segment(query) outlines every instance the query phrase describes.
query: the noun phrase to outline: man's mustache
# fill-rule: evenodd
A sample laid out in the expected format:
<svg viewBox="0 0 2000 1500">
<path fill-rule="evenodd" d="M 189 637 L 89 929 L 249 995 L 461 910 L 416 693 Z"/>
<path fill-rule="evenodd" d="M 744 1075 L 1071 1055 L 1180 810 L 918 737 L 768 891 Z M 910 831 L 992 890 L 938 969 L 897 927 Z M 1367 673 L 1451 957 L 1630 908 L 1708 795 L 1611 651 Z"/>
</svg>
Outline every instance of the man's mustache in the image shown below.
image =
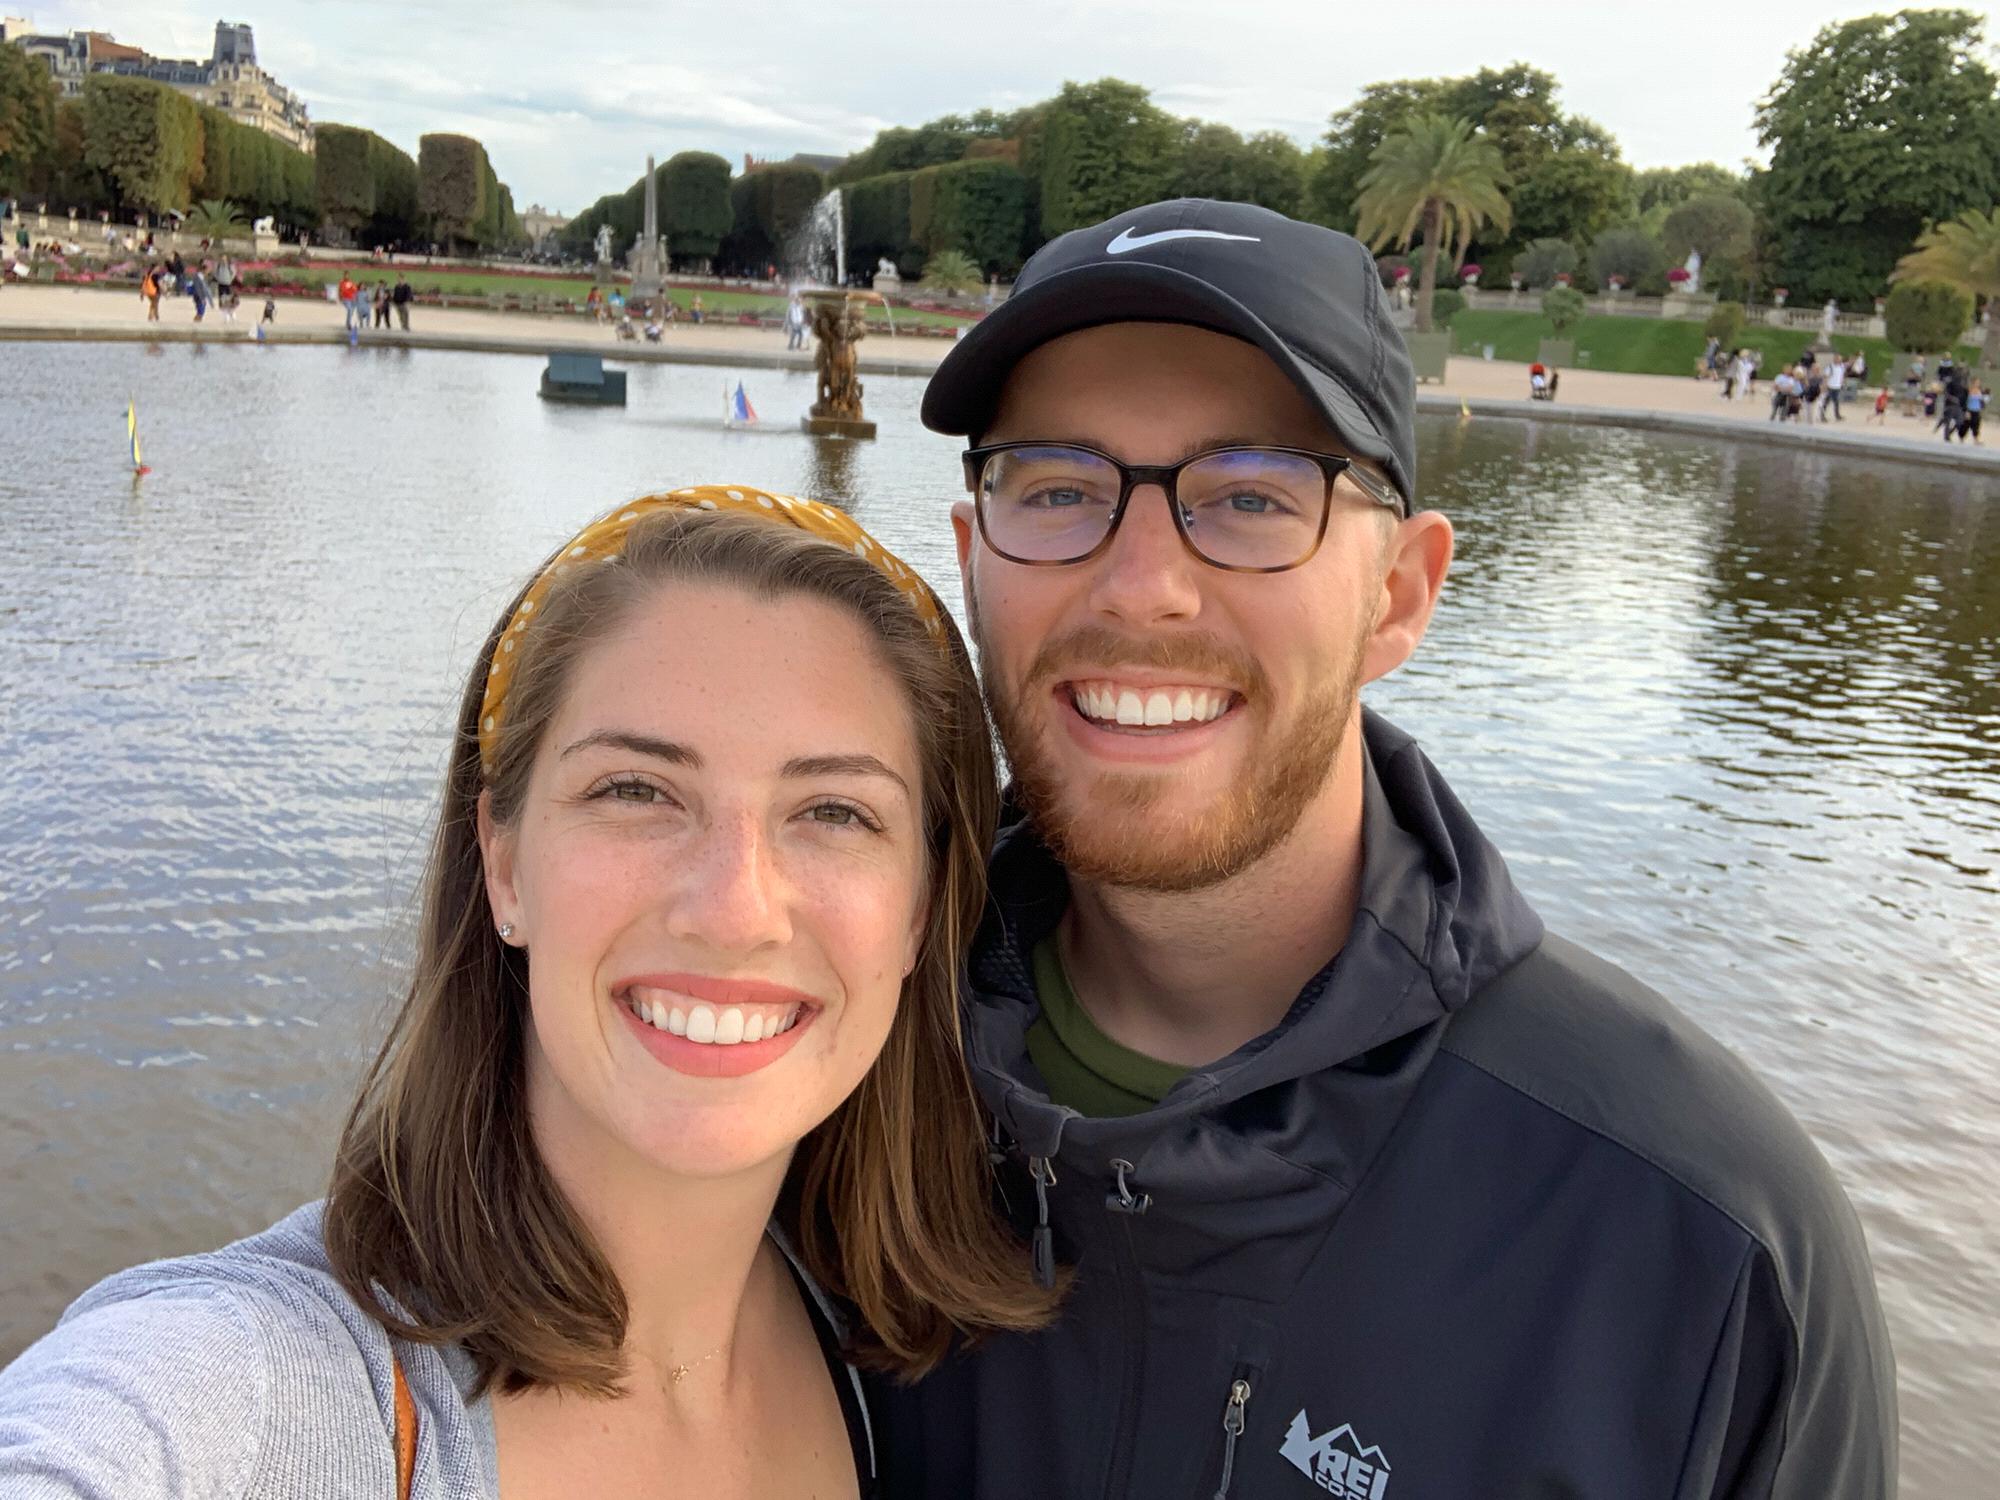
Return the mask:
<svg viewBox="0 0 2000 1500">
<path fill-rule="evenodd" d="M 1035 657 L 1023 683 L 1028 689 L 1076 675 L 1078 669 L 1144 668 L 1162 672 L 1183 671 L 1198 678 L 1234 688 L 1247 698 L 1255 696 L 1266 686 L 1263 670 L 1247 652 L 1231 647 L 1209 634 L 1155 634 L 1137 638 L 1095 625 L 1082 627 L 1046 642 Z"/>
</svg>

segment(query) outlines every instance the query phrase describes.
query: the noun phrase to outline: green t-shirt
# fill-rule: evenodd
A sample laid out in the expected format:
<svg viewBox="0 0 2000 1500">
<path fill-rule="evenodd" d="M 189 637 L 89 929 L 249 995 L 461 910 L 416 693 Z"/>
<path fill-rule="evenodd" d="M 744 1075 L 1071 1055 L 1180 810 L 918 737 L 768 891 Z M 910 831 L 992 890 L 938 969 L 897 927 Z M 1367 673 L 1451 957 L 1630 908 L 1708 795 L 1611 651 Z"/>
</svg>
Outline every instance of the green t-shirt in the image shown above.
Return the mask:
<svg viewBox="0 0 2000 1500">
<path fill-rule="evenodd" d="M 1104 1034 L 1082 1008 L 1065 972 L 1053 933 L 1036 946 L 1032 955 L 1034 980 L 1041 1013 L 1026 1035 L 1029 1056 L 1048 1085 L 1053 1101 L 1089 1117 L 1121 1117 L 1141 1113 L 1155 1106 L 1190 1069 L 1154 1059 L 1126 1047 Z"/>
</svg>

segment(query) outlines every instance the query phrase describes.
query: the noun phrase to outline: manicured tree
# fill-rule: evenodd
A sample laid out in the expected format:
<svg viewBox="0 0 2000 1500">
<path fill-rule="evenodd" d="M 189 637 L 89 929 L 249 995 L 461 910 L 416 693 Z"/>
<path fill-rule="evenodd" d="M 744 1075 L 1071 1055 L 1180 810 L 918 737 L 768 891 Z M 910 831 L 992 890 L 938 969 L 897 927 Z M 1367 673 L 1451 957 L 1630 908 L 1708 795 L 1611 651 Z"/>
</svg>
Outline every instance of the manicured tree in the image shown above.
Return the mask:
<svg viewBox="0 0 2000 1500">
<path fill-rule="evenodd" d="M 1743 303 L 1735 301 L 1721 301 L 1712 309 L 1704 323 L 1704 336 L 1716 338 L 1722 348 L 1731 349 L 1735 348 L 1743 327 L 1745 311 Z"/>
<path fill-rule="evenodd" d="M 82 99 L 64 99 L 56 106 L 54 144 L 45 190 L 50 202 L 89 212 L 114 206 L 117 200 L 116 190 L 104 172 L 90 162 L 88 154 L 88 123 Z"/>
<path fill-rule="evenodd" d="M 909 231 L 911 240 L 929 254 L 947 250 L 962 251 L 981 271 L 1017 267 L 1026 223 L 1026 183 L 1019 171 L 1002 159 L 978 159 L 925 168 L 909 176 Z"/>
<path fill-rule="evenodd" d="M 355 235 L 373 222 L 378 204 L 373 144 L 378 138 L 367 130 L 331 122 L 318 125 L 315 133 L 314 174 L 316 202 L 320 223 Z"/>
<path fill-rule="evenodd" d="M 1490 222 L 1504 234 L 1512 219 L 1504 189 L 1508 179 L 1496 146 L 1478 136 L 1465 121 L 1425 114 L 1382 141 L 1362 182 L 1356 235 L 1376 248 L 1390 242 L 1409 247 L 1421 236 L 1423 247 L 1417 304 L 1417 331 L 1430 332 L 1439 256 L 1448 253 L 1454 266 L 1481 225 Z"/>
<path fill-rule="evenodd" d="M 775 258 L 776 248 L 769 240 L 758 214 L 756 173 L 747 173 L 734 179 L 730 186 L 732 228 L 722 241 L 720 257 L 724 266 L 738 271 L 759 273 Z"/>
<path fill-rule="evenodd" d="M 433 233 L 448 245 L 473 241 L 486 214 L 485 191 L 489 170 L 484 149 L 477 140 L 460 134 L 427 134 L 420 139 L 419 168 L 419 206 L 422 216 L 431 224 Z"/>
<path fill-rule="evenodd" d="M 1973 299 L 1969 293 L 1946 281 L 1903 279 L 1894 284 L 1886 300 L 1884 315 L 1887 335 L 1891 343 L 1904 352 L 1925 353 L 1951 349 L 1967 329 L 1973 314 Z"/>
<path fill-rule="evenodd" d="M 1541 306 L 1544 316 L 1549 319 L 1557 337 L 1561 337 L 1583 317 L 1587 304 L 1583 294 L 1571 287 L 1558 285 L 1550 288 L 1541 298 Z"/>
<path fill-rule="evenodd" d="M 0 194 L 43 188 L 54 168 L 58 92 L 52 76 L 42 62 L 19 47 L 0 45 Z"/>
<path fill-rule="evenodd" d="M 109 179 L 122 202 L 157 212 L 180 208 L 189 201 L 193 184 L 200 180 L 203 170 L 202 122 L 198 106 L 191 99 L 164 85 L 107 74 L 89 76 L 84 92 L 85 159 Z"/>
<path fill-rule="evenodd" d="M 1892 276 L 1897 282 L 1920 279 L 1948 284 L 1985 301 L 1986 313 L 1982 362 L 1988 372 L 2000 371 L 2000 204 L 1984 213 L 1971 209 L 1954 220 L 1930 228 L 1918 241 L 1916 248 L 1902 258 Z"/>
<path fill-rule="evenodd" d="M 377 242 L 406 241 L 415 238 L 420 214 L 420 181 L 418 163 L 404 151 L 371 132 L 369 143 L 369 168 L 374 184 L 375 204 L 370 230 Z"/>
<path fill-rule="evenodd" d="M 726 159 L 709 152 L 689 151 L 676 154 L 658 169 L 660 230 L 673 257 L 689 263 L 709 263 L 718 253 L 735 222 L 730 197 L 730 166 Z"/>
<path fill-rule="evenodd" d="M 914 243 L 911 222 L 914 172 L 891 172 L 855 182 L 843 190 L 848 243 L 847 262 L 851 269 L 870 270 L 878 259 L 887 258 L 901 267 L 914 260 L 920 269 L 924 256 L 922 248 Z"/>
<path fill-rule="evenodd" d="M 1435 326 L 1448 330 L 1453 319 L 1464 310 L 1466 303 L 1465 295 L 1455 288 L 1443 287 L 1436 290 L 1433 295 L 1432 315 Z"/>
</svg>

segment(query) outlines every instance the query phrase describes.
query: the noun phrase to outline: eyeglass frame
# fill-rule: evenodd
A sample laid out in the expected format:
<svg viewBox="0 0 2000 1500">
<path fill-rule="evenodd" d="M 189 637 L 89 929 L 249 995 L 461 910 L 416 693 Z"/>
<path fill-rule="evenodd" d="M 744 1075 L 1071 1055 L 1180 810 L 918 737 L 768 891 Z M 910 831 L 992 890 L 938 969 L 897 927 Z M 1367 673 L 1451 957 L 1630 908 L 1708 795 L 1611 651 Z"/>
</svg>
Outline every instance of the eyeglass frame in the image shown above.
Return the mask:
<svg viewBox="0 0 2000 1500">
<path fill-rule="evenodd" d="M 1130 465 L 1088 444 L 1042 440 L 1025 440 L 970 447 L 961 455 L 967 487 L 972 496 L 980 537 L 998 556 L 1017 565 L 1039 567 L 1073 566 L 1094 560 L 1108 548 L 1117 535 L 1133 491 L 1144 484 L 1161 488 L 1180 541 L 1200 562 L 1223 571 L 1259 574 L 1281 573 L 1302 566 L 1317 555 L 1330 519 L 1336 485 L 1343 475 L 1349 476 L 1368 499 L 1401 515 L 1405 512 L 1404 500 L 1351 456 L 1281 445 L 1236 444 L 1204 450 L 1167 466 Z M 1294 562 L 1264 567 L 1220 562 L 1206 554 L 1189 534 L 1182 507 L 1178 503 L 1177 482 L 1181 471 L 1197 463 L 1233 453 L 1270 453 L 1309 459 L 1319 467 L 1326 481 L 1319 525 L 1310 548 Z M 1103 537 L 1090 551 L 1064 560 L 1019 558 L 999 547 L 990 536 L 980 481 L 991 458 L 1011 450 L 1060 448 L 1088 454 L 1111 465 L 1120 475 L 1120 493 Z"/>
</svg>

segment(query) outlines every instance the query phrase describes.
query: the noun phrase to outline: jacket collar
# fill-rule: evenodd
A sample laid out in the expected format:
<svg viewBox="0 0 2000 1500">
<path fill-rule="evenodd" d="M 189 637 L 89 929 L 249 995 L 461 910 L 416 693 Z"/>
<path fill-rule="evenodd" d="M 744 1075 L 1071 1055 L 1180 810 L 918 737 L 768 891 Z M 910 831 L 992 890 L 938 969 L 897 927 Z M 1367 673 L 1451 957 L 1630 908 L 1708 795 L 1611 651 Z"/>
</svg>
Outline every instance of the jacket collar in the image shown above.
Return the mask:
<svg viewBox="0 0 2000 1500">
<path fill-rule="evenodd" d="M 1052 1102 L 1027 1056 L 1026 1033 L 1039 1012 L 1029 965 L 1032 949 L 1054 929 L 1068 903 L 1067 875 L 1023 818 L 1004 829 L 991 864 L 992 900 L 971 954 L 966 1012 L 967 1048 L 975 1079 L 1002 1132 L 1030 1156 L 1055 1157 L 1066 1141 L 1091 1160 L 1152 1158 L 1155 1170 L 1167 1167 L 1154 1147 L 1163 1135 L 1196 1136 L 1224 1107 L 1260 1091 L 1297 1085 L 1336 1070 L 1379 1079 L 1383 1064 L 1374 1054 L 1435 1024 L 1541 942 L 1542 923 L 1515 887 L 1501 858 L 1411 737 L 1364 709 L 1363 870 L 1355 919 L 1344 947 L 1306 984 L 1277 1027 L 1183 1079 L 1154 1110 L 1122 1120 L 1088 1119 Z M 1331 1139 L 1337 1130 L 1294 1132 L 1279 1152 L 1298 1165 L 1345 1177 L 1358 1142 Z M 1362 1090 L 1371 1101 L 1383 1099 L 1382 1089 Z"/>
</svg>

